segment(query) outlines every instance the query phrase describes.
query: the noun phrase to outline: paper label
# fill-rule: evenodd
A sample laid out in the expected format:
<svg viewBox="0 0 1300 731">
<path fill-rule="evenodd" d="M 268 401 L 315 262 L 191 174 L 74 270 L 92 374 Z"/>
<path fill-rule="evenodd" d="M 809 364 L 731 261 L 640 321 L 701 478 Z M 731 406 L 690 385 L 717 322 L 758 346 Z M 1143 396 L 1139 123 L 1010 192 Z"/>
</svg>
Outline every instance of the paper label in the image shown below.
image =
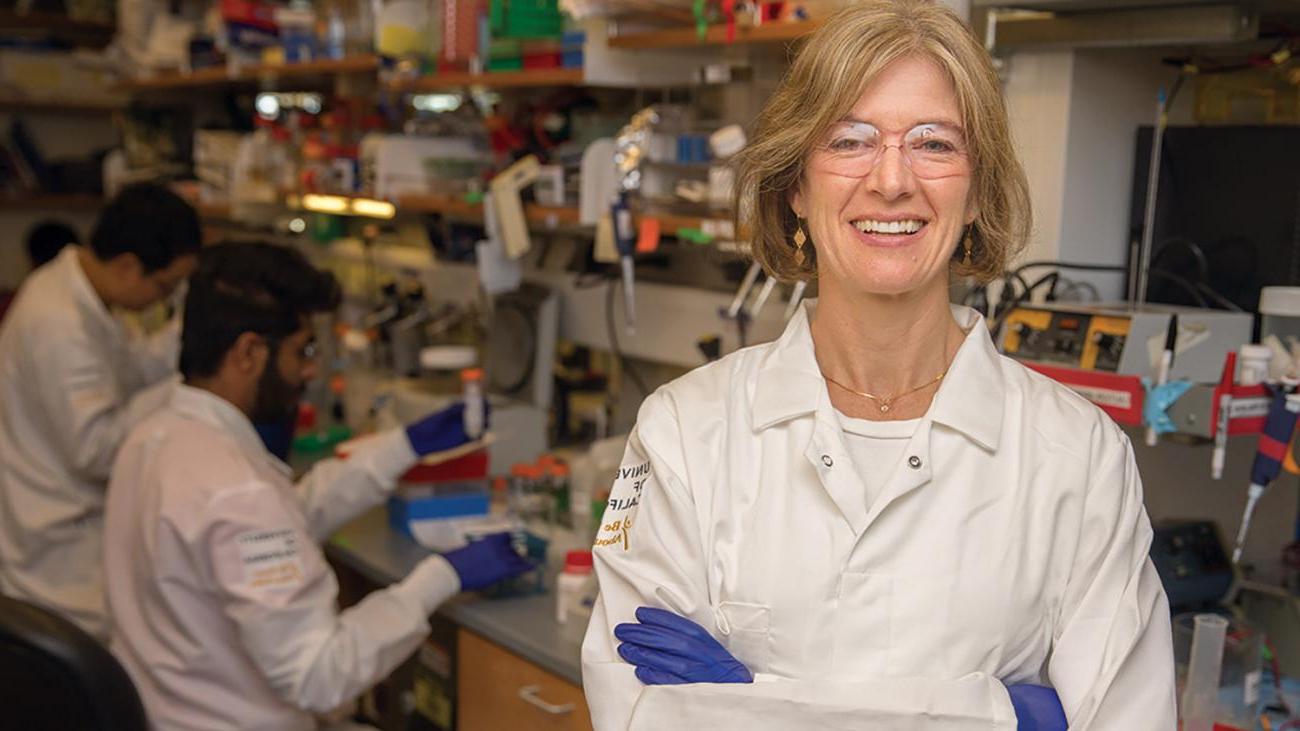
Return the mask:
<svg viewBox="0 0 1300 731">
<path fill-rule="evenodd" d="M 1254 671 L 1245 675 L 1244 682 L 1244 701 L 1245 705 L 1253 707 L 1257 704 L 1260 698 L 1260 692 L 1262 676 L 1262 671 Z"/>
<path fill-rule="evenodd" d="M 301 584 L 304 578 L 297 534 L 293 529 L 249 531 L 239 535 L 236 540 L 243 569 L 245 583 L 257 588 L 275 589 L 292 587 Z"/>
<path fill-rule="evenodd" d="M 1267 398 L 1255 397 L 1257 398 L 1234 399 L 1231 403 L 1229 413 L 1231 419 L 1250 418 L 1261 418 L 1266 416 L 1271 402 Z"/>
<path fill-rule="evenodd" d="M 1074 384 L 1065 384 L 1071 389 L 1095 404 L 1120 409 L 1132 409 L 1132 394 L 1126 391 Z"/>
</svg>

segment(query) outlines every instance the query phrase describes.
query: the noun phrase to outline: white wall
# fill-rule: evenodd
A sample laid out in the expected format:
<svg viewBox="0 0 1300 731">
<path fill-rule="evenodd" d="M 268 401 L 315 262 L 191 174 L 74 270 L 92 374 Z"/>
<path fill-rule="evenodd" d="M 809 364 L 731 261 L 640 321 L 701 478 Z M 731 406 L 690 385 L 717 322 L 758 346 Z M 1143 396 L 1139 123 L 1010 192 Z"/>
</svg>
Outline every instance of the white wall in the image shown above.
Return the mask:
<svg viewBox="0 0 1300 731">
<path fill-rule="evenodd" d="M 1036 225 L 1025 260 L 1055 259 L 1122 266 L 1126 263 L 1136 132 L 1139 126 L 1154 123 L 1157 90 L 1172 84 L 1177 71 L 1159 63 L 1159 53 L 1147 50 L 1065 50 L 1014 54 L 1007 59 L 1005 86 L 1013 133 L 1029 178 Z M 1120 299 L 1126 295 L 1123 274 L 1068 274 L 1094 283 L 1104 299 Z M 1171 112 L 1172 124 L 1188 123 L 1193 92 L 1189 83 L 1180 93 Z"/>
<path fill-rule="evenodd" d="M 1059 259 L 1059 234 L 1065 200 L 1065 175 L 1071 84 L 1075 54 L 1067 50 L 1018 54 L 1006 59 L 1004 90 L 1008 106 L 1013 142 L 1017 148 L 1029 182 L 1035 227 L 1024 260 Z"/>
</svg>

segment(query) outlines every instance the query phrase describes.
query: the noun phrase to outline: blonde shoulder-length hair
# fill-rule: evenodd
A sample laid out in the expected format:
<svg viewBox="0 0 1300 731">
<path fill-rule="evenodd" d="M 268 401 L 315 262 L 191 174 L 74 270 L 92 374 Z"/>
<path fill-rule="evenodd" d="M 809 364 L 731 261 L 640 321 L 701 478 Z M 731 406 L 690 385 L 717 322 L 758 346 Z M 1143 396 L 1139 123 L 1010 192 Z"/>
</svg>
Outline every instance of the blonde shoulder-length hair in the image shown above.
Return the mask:
<svg viewBox="0 0 1300 731">
<path fill-rule="evenodd" d="M 737 160 L 736 212 L 738 227 L 752 232 L 752 254 L 771 275 L 783 280 L 813 279 L 816 275 L 815 241 L 802 265 L 797 263 L 791 239 L 798 221 L 790 206 L 791 194 L 803 179 L 809 154 L 834 123 L 847 115 L 873 80 L 895 60 L 918 55 L 935 61 L 953 83 L 966 135 L 977 214 L 971 230 L 973 252 L 970 266 L 954 257 L 952 273 L 986 282 L 1003 275 L 1009 261 L 1025 247 L 1032 222 L 1026 177 L 1012 147 L 1005 104 L 991 59 L 960 18 L 932 0 L 855 0 L 826 19 L 821 28 L 806 39 L 791 66 L 755 122 L 750 143 Z"/>
</svg>

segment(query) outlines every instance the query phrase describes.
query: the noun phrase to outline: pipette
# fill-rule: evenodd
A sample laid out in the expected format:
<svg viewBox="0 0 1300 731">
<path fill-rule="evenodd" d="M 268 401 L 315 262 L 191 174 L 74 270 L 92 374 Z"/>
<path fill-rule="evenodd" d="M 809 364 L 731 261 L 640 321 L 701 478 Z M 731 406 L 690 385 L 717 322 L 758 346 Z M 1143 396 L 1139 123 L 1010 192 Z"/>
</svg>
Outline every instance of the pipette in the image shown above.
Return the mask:
<svg viewBox="0 0 1300 731">
<path fill-rule="evenodd" d="M 634 286 L 635 282 L 635 269 L 634 256 L 637 233 L 634 226 L 627 191 L 620 191 L 612 208 L 612 214 L 615 242 L 620 258 L 624 303 L 625 326 L 629 335 L 635 334 L 636 319 Z"/>
<path fill-rule="evenodd" d="M 1226 354 L 1224 369 L 1221 378 L 1219 388 L 1221 392 L 1218 401 L 1218 416 L 1215 429 L 1211 468 L 1212 479 L 1217 480 L 1221 479 L 1225 463 L 1227 440 L 1230 426 L 1232 403 L 1232 390 L 1235 381 L 1236 359 L 1236 353 L 1231 351 Z"/>
<path fill-rule="evenodd" d="M 1233 564 L 1239 563 L 1256 505 L 1268 486 L 1279 474 L 1300 410 L 1300 394 L 1287 394 L 1283 388 L 1278 388 L 1269 409 L 1264 428 L 1260 435 L 1258 448 L 1251 469 L 1251 482 L 1248 489 L 1248 496 L 1232 557 Z"/>
<path fill-rule="evenodd" d="M 1167 385 L 1175 354 L 1178 331 L 1178 315 L 1175 313 L 1170 315 L 1164 348 L 1161 352 L 1157 367 L 1155 382 L 1156 388 Z M 1155 424 L 1148 424 L 1145 433 L 1145 444 L 1152 447 L 1156 446 L 1158 439 L 1158 432 Z"/>
</svg>

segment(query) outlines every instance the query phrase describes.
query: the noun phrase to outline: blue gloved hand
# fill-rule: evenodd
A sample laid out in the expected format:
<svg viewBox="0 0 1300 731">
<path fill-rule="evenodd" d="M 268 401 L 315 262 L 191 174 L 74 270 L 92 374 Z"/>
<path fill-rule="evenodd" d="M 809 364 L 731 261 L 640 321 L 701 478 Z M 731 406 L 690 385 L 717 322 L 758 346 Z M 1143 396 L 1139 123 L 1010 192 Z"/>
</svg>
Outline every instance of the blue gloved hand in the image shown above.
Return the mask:
<svg viewBox="0 0 1300 731">
<path fill-rule="evenodd" d="M 452 449 L 471 441 L 464 428 L 464 419 L 465 403 L 458 400 L 450 406 L 427 416 L 420 420 L 406 427 L 406 432 L 413 450 L 421 457 L 433 453 Z M 490 423 L 490 408 L 484 403 L 485 418 L 484 429 Z"/>
<path fill-rule="evenodd" d="M 442 554 L 459 576 L 462 591 L 478 590 L 534 569 L 535 565 L 523 557 L 514 549 L 510 533 L 501 532 L 471 541 L 464 547 Z"/>
<path fill-rule="evenodd" d="M 1006 686 L 1017 718 L 1019 731 L 1066 731 L 1068 723 L 1058 696 L 1052 688 L 1038 685 L 1020 684 Z"/>
<path fill-rule="evenodd" d="M 690 620 L 665 610 L 643 606 L 636 610 L 637 623 L 618 624 L 614 630 L 615 637 L 622 641 L 617 650 L 624 660 L 636 666 L 635 676 L 646 685 L 700 683 L 749 683 L 753 681 L 751 672 L 702 627 Z"/>
</svg>

